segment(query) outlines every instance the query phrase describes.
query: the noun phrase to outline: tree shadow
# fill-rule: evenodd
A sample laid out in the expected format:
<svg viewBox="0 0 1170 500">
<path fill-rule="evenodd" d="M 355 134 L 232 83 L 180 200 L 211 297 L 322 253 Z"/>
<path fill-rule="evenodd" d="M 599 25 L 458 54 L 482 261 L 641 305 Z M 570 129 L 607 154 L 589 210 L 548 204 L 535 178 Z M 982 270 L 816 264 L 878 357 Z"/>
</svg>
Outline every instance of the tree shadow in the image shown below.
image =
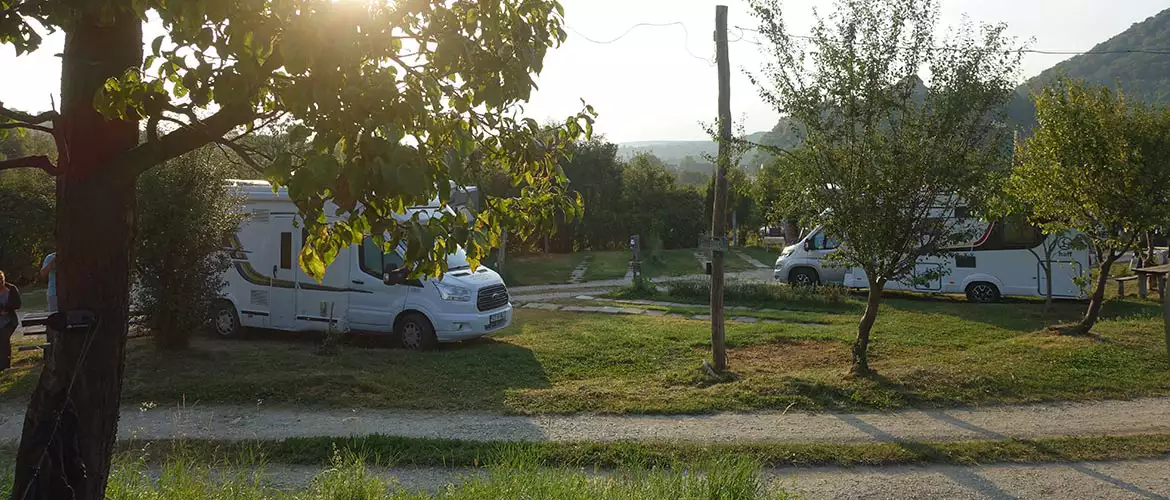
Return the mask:
<svg viewBox="0 0 1170 500">
<path fill-rule="evenodd" d="M 1141 497 L 1152 499 L 1166 499 L 1166 497 L 1089 467 L 1083 463 L 1073 461 L 1058 451 L 1037 441 L 1013 438 L 978 426 L 954 416 L 943 410 L 923 411 L 925 415 L 955 427 L 978 435 L 987 440 L 998 441 L 1011 441 L 1028 445 L 1048 456 L 1054 457 L 1064 465 L 1079 473 L 1114 486 Z M 834 414 L 836 418 L 872 437 L 879 442 L 895 444 L 913 453 L 939 463 L 951 463 L 951 458 L 946 452 L 928 444 L 900 438 L 880 429 L 853 414 Z M 969 467 L 956 466 L 943 468 L 939 471 L 956 483 L 990 498 L 1001 499 L 1017 498 L 1002 489 L 992 481 L 980 475 Z"/>
<path fill-rule="evenodd" d="M 835 414 L 834 416 L 853 427 L 883 443 L 896 444 L 905 449 L 920 456 L 929 457 L 932 461 L 947 462 L 947 454 L 928 444 L 902 439 L 882 430 L 853 414 Z M 1017 497 L 1009 494 L 993 482 L 987 479 L 968 468 L 958 467 L 947 467 L 939 471 L 955 483 L 993 499 L 1013 499 Z"/>
<path fill-rule="evenodd" d="M 1025 300 L 1019 300 L 990 304 L 971 303 L 964 300 L 942 297 L 910 300 L 899 297 L 893 300 L 888 299 L 883 302 L 883 306 L 893 310 L 923 314 L 937 314 L 951 316 L 966 322 L 988 325 L 1001 329 L 1021 333 L 1033 332 L 1042 329 L 1049 324 L 1071 321 L 1079 318 L 1083 311 L 1083 306 L 1076 303 L 1063 301 L 1054 303 L 1051 313 L 1045 314 L 1043 303 Z"/>
<path fill-rule="evenodd" d="M 160 404 L 185 400 L 213 404 L 255 404 L 258 400 L 273 405 L 426 410 L 462 410 L 506 412 L 512 409 L 510 401 L 519 391 L 551 387 L 546 371 L 531 349 L 491 338 L 455 344 L 442 344 L 431 352 L 388 348 L 384 338 L 371 337 L 366 345 L 346 345 L 332 355 L 319 355 L 316 348 L 319 341 L 302 334 L 265 334 L 232 341 L 200 340 L 188 351 L 158 354 L 148 342 L 135 342 L 128 350 L 125 397 L 130 400 L 153 401 Z"/>
<path fill-rule="evenodd" d="M 1145 498 L 1156 499 L 1166 499 L 1166 497 L 1144 489 L 1138 486 L 1093 469 L 1082 463 L 1073 461 L 1057 450 L 1038 441 L 1023 439 L 1015 439 L 997 432 L 983 428 L 961 419 L 944 411 L 926 411 L 925 414 L 935 419 L 979 435 L 987 439 L 999 441 L 1013 441 L 1026 444 L 1047 455 L 1055 457 L 1070 468 L 1082 474 L 1109 484 Z"/>
</svg>

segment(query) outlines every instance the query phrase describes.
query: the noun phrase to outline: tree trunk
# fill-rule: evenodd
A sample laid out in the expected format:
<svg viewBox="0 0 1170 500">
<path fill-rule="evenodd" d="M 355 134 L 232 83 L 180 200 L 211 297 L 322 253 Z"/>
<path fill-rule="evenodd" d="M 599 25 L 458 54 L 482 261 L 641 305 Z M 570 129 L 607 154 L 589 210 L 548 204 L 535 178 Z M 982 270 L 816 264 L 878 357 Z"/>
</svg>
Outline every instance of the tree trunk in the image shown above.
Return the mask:
<svg viewBox="0 0 1170 500">
<path fill-rule="evenodd" d="M 878 314 L 884 282 L 873 278 L 871 273 L 867 272 L 869 285 L 867 306 L 858 327 L 857 337 L 852 347 L 852 363 L 849 372 L 849 376 L 862 377 L 871 375 L 872 371 L 868 365 L 868 347 L 870 334 Z"/>
<path fill-rule="evenodd" d="M 1151 232 L 1147 231 L 1144 236 L 1145 240 L 1145 246 L 1141 263 L 1142 267 L 1148 267 L 1158 265 L 1155 255 L 1155 250 Z M 1147 280 L 1147 289 L 1152 291 L 1157 290 L 1162 293 L 1158 286 L 1158 282 L 1154 274 L 1148 274 L 1143 278 Z"/>
<path fill-rule="evenodd" d="M 56 258 L 60 311 L 83 310 L 93 311 L 99 321 L 87 350 L 88 331 L 67 332 L 59 336 L 41 374 L 26 413 L 14 479 L 13 498 L 101 499 L 104 495 L 117 428 L 127 327 L 130 254 L 133 228 L 134 178 L 118 172 L 115 157 L 138 143 L 137 121 L 107 121 L 93 109 L 93 98 L 106 80 L 142 63 L 142 34 L 140 22 L 134 15 L 116 11 L 114 20 L 102 23 L 100 13 L 86 14 L 67 29 L 62 64 L 61 116 L 56 123 L 60 173 L 57 182 Z"/>
<path fill-rule="evenodd" d="M 1106 284 L 1112 264 L 1116 261 L 1116 257 L 1111 257 L 1102 261 L 1099 269 L 1099 273 L 1093 294 L 1091 296 L 1087 312 L 1077 327 L 1077 333 L 1082 334 L 1088 334 L 1098 318 L 1103 302 Z"/>
</svg>

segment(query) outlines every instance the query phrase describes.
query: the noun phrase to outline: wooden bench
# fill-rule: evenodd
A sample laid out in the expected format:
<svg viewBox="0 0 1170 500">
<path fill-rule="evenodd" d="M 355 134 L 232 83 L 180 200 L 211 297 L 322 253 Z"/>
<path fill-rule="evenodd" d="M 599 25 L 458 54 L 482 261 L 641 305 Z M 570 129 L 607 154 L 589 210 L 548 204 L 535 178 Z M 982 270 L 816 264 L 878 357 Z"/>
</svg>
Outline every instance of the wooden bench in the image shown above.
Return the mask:
<svg viewBox="0 0 1170 500">
<path fill-rule="evenodd" d="M 1134 275 L 1133 276 L 1119 277 L 1114 279 L 1117 283 L 1118 297 L 1125 297 L 1125 288 L 1126 282 L 1137 280 L 1140 276 Z M 1144 280 L 1139 284 L 1139 288 L 1144 288 Z M 1140 295 L 1142 292 L 1140 289 L 1139 291 Z"/>
</svg>

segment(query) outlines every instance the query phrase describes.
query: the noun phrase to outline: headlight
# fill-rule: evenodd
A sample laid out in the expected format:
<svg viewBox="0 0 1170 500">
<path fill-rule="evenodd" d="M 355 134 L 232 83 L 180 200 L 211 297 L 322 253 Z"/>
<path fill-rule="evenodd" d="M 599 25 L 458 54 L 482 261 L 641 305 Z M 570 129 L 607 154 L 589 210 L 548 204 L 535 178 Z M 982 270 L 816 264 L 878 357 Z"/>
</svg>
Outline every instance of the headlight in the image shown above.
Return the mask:
<svg viewBox="0 0 1170 500">
<path fill-rule="evenodd" d="M 441 299 L 447 301 L 466 302 L 470 302 L 471 298 L 469 289 L 439 282 L 434 282 Z"/>
</svg>

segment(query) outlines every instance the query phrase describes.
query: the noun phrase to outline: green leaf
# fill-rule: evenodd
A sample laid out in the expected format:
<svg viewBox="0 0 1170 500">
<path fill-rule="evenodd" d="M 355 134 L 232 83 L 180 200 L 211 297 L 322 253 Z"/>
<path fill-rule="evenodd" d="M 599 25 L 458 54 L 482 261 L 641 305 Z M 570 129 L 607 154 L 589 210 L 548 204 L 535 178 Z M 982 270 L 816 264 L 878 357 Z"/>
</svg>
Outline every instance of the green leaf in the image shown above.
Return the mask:
<svg viewBox="0 0 1170 500">
<path fill-rule="evenodd" d="M 152 55 L 157 56 L 161 55 L 161 46 L 166 35 L 160 35 L 153 40 L 151 45 Z"/>
</svg>

